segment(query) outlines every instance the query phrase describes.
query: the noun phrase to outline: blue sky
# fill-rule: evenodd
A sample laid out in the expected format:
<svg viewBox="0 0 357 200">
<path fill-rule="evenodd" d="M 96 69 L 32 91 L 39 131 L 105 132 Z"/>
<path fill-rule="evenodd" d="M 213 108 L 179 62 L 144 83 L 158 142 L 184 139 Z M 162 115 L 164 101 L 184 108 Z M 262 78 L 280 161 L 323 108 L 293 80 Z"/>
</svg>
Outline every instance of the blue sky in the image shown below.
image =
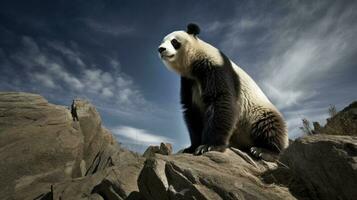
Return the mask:
<svg viewBox="0 0 357 200">
<path fill-rule="evenodd" d="M 357 44 L 357 1 L 220 1 L 216 0 L 194 1 L 185 0 L 177 1 L 101 1 L 97 0 L 55 1 L 5 1 L 0 1 L 0 91 L 21 91 L 38 93 L 44 96 L 52 103 L 70 105 L 72 98 L 83 98 L 91 101 L 101 114 L 105 126 L 115 134 L 120 142 L 133 149 L 143 151 L 146 145 L 165 141 L 173 143 L 176 150 L 189 145 L 188 135 L 181 114 L 179 102 L 179 77 L 165 68 L 157 54 L 157 47 L 164 36 L 175 30 L 184 30 L 188 23 L 195 22 L 201 26 L 201 38 L 219 48 L 253 77 L 270 99 L 283 113 L 288 123 L 291 139 L 301 135 L 298 128 L 303 118 L 324 123 L 329 105 L 334 104 L 339 110 L 357 98 Z"/>
</svg>

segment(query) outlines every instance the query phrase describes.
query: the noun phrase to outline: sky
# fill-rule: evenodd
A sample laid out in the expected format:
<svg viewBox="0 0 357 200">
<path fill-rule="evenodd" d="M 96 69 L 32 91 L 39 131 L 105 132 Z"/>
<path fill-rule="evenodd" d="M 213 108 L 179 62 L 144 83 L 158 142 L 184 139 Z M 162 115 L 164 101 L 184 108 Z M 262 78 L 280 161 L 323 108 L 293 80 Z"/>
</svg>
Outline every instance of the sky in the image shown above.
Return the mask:
<svg viewBox="0 0 357 200">
<path fill-rule="evenodd" d="M 157 49 L 164 36 L 175 30 L 185 30 L 188 23 L 197 23 L 201 28 L 200 38 L 217 47 L 251 76 L 283 114 L 289 127 L 289 135 L 292 139 L 303 135 L 299 129 L 302 117 L 324 124 L 327 117 L 329 105 L 335 105 L 339 111 L 357 98 L 357 1 L 337 1 L 331 0 L 317 1 L 241 1 L 197 0 L 135 1 L 109 0 L 35 1 L 1 0 L 0 5 L 0 91 L 19 91 L 37 93 L 45 97 L 53 104 L 70 105 L 73 98 L 83 98 L 94 104 L 101 115 L 104 126 L 111 130 L 121 144 L 129 148 L 141 152 L 148 146 L 168 141 L 173 144 L 175 150 L 182 149 L 190 144 L 188 133 L 183 120 L 179 100 L 179 76 L 168 70 L 158 57 Z"/>
</svg>

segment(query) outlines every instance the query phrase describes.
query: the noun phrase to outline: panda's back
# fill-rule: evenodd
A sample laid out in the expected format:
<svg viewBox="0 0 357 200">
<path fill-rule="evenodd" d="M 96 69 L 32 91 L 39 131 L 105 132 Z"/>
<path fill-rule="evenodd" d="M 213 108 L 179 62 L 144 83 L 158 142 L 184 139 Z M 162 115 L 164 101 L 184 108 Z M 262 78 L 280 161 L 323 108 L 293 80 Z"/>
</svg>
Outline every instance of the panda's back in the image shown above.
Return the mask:
<svg viewBox="0 0 357 200">
<path fill-rule="evenodd" d="M 239 78 L 240 87 L 239 98 L 238 100 L 240 105 L 241 113 L 245 115 L 250 115 L 254 109 L 258 107 L 263 108 L 276 109 L 275 107 L 270 101 L 260 88 L 252 78 L 242 69 L 238 66 L 232 61 L 231 60 L 231 64 L 232 66 L 234 71 L 235 71 Z"/>
</svg>

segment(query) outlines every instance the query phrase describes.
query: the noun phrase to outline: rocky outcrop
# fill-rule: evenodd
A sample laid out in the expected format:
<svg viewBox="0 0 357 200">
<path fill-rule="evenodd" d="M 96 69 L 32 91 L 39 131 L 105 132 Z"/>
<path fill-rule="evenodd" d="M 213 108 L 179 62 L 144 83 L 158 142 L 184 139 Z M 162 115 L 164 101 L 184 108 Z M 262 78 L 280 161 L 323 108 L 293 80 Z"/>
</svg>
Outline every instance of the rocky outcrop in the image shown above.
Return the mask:
<svg viewBox="0 0 357 200">
<path fill-rule="evenodd" d="M 102 126 L 100 117 L 94 106 L 88 102 L 80 100 L 76 101 L 79 121 L 74 122 L 67 107 L 50 104 L 39 95 L 24 93 L 0 93 L 0 199 L 73 200 L 108 200 L 185 200 L 198 199 L 202 200 L 267 199 L 355 199 L 357 191 L 357 137 L 320 134 L 305 137 L 289 142 L 290 146 L 282 155 L 277 164 L 253 159 L 247 154 L 237 149 L 231 148 L 224 152 L 209 152 L 199 156 L 181 153 L 172 154 L 172 144 L 163 144 L 149 147 L 143 156 L 120 147 L 110 132 Z M 343 115 L 350 122 L 343 128 L 334 130 L 354 131 L 354 104 L 351 104 L 348 108 L 331 118 L 327 126 L 334 126 L 334 121 Z M 318 128 L 323 130 L 326 126 Z"/>
<path fill-rule="evenodd" d="M 309 192 L 309 197 L 316 199 L 355 199 L 357 195 L 357 137 L 324 135 L 317 135 L 298 139 L 297 139 L 291 147 L 286 151 L 281 160 L 289 166 L 292 174 L 297 175 L 304 184 Z"/>
<path fill-rule="evenodd" d="M 45 198 L 60 190 L 62 194 L 67 194 L 68 188 L 79 189 L 74 186 L 76 182 L 87 183 L 81 186 L 96 194 L 93 188 L 101 184 L 108 183 L 104 180 L 111 182 L 123 191 L 121 195 L 125 198 L 130 192 L 137 190 L 136 179 L 144 160 L 136 154 L 120 148 L 111 133 L 101 125 L 101 119 L 94 106 L 88 102 L 80 100 L 76 101 L 80 122 L 73 122 L 70 112 L 67 107 L 51 104 L 39 95 L 26 93 L 0 92 L 0 99 L 0 186 L 0 199 L 38 199 Z M 124 184 L 118 180 L 124 173 L 131 175 Z M 120 171 L 118 178 L 111 179 L 107 178 L 108 174 Z M 100 171 L 102 175 L 96 174 Z M 61 199 L 71 199 L 67 197 Z M 77 195 L 81 194 L 79 190 Z"/>
<path fill-rule="evenodd" d="M 287 166 L 281 166 L 274 170 L 269 171 L 264 175 L 266 182 L 280 184 L 289 188 L 293 195 L 300 199 L 355 199 L 357 195 L 357 137 L 346 136 L 322 135 L 307 136 L 296 140 L 284 153 L 279 160 Z"/>
<path fill-rule="evenodd" d="M 147 200 L 153 200 L 160 199 L 164 200 L 169 199 L 175 200 L 182 199 L 205 199 L 209 200 L 230 199 L 295 199 L 289 192 L 287 188 L 278 186 L 273 184 L 267 185 L 260 180 L 259 175 L 263 173 L 267 170 L 276 167 L 275 163 L 259 162 L 253 161 L 247 154 L 236 149 L 228 150 L 224 153 L 214 152 L 210 152 L 206 153 L 202 156 L 195 156 L 188 154 L 180 154 L 168 156 L 164 156 L 158 154 L 154 157 L 147 159 L 138 180 L 139 190 Z"/>
<path fill-rule="evenodd" d="M 327 119 L 327 124 L 323 127 L 315 128 L 315 133 L 334 135 L 357 135 L 357 101 L 355 101 L 338 113 L 330 118 Z"/>
<path fill-rule="evenodd" d="M 167 155 L 171 155 L 172 153 L 172 145 L 168 143 L 161 143 L 160 146 L 149 146 L 145 152 L 144 152 L 143 156 L 147 158 L 156 156 L 154 155 L 156 154 Z"/>
<path fill-rule="evenodd" d="M 127 198 L 133 191 L 138 191 L 137 182 L 137 178 L 143 166 L 143 158 L 138 156 L 136 159 L 130 158 L 129 162 L 125 165 L 115 166 L 103 169 L 92 175 L 67 181 L 62 182 L 54 185 L 52 195 L 54 199 L 68 199 L 85 200 L 90 199 L 95 197 L 97 198 L 101 197 L 102 199 L 119 200 Z M 126 163 L 126 159 L 121 162 Z"/>
<path fill-rule="evenodd" d="M 325 135 L 314 135 L 297 139 L 283 154 L 277 164 L 268 162 L 254 160 L 244 152 L 233 148 L 224 153 L 208 152 L 201 156 L 193 156 L 189 154 L 179 154 L 167 156 L 158 154 L 147 159 L 138 180 L 139 191 L 147 200 L 162 199 L 178 200 L 189 199 L 293 199 L 354 199 L 357 195 L 357 147 L 357 137 Z"/>
</svg>

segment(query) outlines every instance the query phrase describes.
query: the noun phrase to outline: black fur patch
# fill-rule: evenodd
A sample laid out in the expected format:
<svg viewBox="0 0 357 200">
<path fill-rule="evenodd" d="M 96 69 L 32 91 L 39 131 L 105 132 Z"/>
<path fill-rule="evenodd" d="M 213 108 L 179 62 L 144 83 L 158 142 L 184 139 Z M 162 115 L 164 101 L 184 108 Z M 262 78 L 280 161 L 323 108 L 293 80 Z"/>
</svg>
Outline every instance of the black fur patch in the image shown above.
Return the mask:
<svg viewBox="0 0 357 200">
<path fill-rule="evenodd" d="M 181 77 L 181 102 L 183 110 L 184 119 L 190 135 L 191 145 L 191 147 L 185 152 L 189 153 L 193 153 L 198 146 L 201 145 L 202 135 L 203 125 L 202 114 L 197 106 L 192 103 L 192 89 L 194 82 L 194 80 L 183 77 Z"/>
<path fill-rule="evenodd" d="M 191 67 L 192 71 L 191 74 L 196 80 L 181 77 L 181 101 L 184 111 L 184 116 L 190 135 L 192 146 L 202 145 L 223 146 L 227 145 L 236 123 L 237 122 L 238 110 L 236 103 L 239 94 L 240 86 L 238 77 L 234 71 L 228 58 L 222 53 L 221 55 L 224 60 L 223 66 L 216 66 L 206 59 L 195 61 Z M 199 110 L 197 105 L 192 102 L 192 85 L 198 83 L 201 87 L 202 93 L 201 97 L 205 105 L 205 109 L 203 112 Z"/>
<path fill-rule="evenodd" d="M 191 23 L 187 25 L 187 32 L 188 34 L 192 34 L 196 36 L 197 35 L 200 33 L 200 29 L 198 25 L 196 24 Z"/>
<path fill-rule="evenodd" d="M 180 48 L 181 47 L 181 43 L 176 40 L 177 39 L 172 39 L 171 42 L 172 45 L 176 50 Z"/>
</svg>

